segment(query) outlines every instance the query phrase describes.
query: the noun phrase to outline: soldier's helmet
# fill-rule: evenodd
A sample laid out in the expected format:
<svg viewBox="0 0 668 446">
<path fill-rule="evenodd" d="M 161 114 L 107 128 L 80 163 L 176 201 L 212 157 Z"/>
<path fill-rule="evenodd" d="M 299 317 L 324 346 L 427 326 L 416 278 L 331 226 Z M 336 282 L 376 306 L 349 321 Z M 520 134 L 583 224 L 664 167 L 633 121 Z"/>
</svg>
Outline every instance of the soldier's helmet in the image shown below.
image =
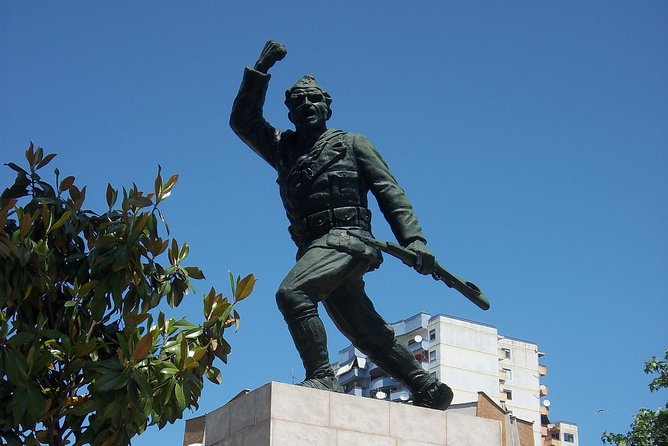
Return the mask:
<svg viewBox="0 0 668 446">
<path fill-rule="evenodd" d="M 291 95 L 294 90 L 303 89 L 305 90 L 310 89 L 316 89 L 320 91 L 325 99 L 325 102 L 329 108 L 332 102 L 332 98 L 328 92 L 322 87 L 318 83 L 313 75 L 306 74 L 299 80 L 289 89 L 285 91 L 285 105 L 290 109 L 290 104 L 289 100 Z"/>
</svg>

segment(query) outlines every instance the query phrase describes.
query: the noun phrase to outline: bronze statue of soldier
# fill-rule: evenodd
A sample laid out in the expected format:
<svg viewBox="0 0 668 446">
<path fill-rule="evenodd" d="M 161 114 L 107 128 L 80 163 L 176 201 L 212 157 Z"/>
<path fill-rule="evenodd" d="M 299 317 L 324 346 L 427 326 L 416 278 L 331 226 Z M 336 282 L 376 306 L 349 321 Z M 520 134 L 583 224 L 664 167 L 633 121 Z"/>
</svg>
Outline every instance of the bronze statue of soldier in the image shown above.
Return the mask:
<svg viewBox="0 0 668 446">
<path fill-rule="evenodd" d="M 262 112 L 270 76 L 268 70 L 288 53 L 279 42 L 268 41 L 254 67 L 246 67 L 240 89 L 234 102 L 230 119 L 231 128 L 244 142 L 277 171 L 280 194 L 290 225 L 288 230 L 298 249 L 296 263 L 279 286 L 276 299 L 305 368 L 306 378 L 300 385 L 319 389 L 342 392 L 330 364 L 325 330 L 318 313 L 318 305 L 320 301 L 335 324 L 350 341 L 390 375 L 405 384 L 412 391 L 414 405 L 445 410 L 453 400 L 452 390 L 425 371 L 406 347 L 397 342 L 392 329 L 376 311 L 364 289 L 363 274 L 380 266 L 382 259 L 379 251 L 364 244 L 349 231 L 371 236 L 371 213 L 368 207 L 368 191 L 374 195 L 398 242 L 417 255 L 416 271 L 428 275 L 434 270 L 434 257 L 426 246 L 426 240 L 406 195 L 373 145 L 362 135 L 327 128 L 326 122 L 331 116 L 332 97 L 318 84 L 313 76 L 306 75 L 284 94 L 289 118 L 296 130 L 279 131 L 265 120 Z"/>
</svg>

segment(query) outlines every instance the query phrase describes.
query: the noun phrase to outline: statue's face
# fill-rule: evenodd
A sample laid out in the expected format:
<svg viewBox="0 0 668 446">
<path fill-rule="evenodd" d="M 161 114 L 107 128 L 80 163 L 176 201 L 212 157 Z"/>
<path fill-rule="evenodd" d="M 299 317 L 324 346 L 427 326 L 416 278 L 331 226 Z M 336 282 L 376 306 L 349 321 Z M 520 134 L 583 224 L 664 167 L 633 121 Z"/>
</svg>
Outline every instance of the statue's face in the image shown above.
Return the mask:
<svg viewBox="0 0 668 446">
<path fill-rule="evenodd" d="M 295 125 L 297 129 L 307 129 L 320 128 L 324 127 L 331 114 L 329 107 L 326 102 L 323 94 L 318 88 L 311 88 L 301 89 L 293 89 L 288 98 L 289 118 Z"/>
</svg>

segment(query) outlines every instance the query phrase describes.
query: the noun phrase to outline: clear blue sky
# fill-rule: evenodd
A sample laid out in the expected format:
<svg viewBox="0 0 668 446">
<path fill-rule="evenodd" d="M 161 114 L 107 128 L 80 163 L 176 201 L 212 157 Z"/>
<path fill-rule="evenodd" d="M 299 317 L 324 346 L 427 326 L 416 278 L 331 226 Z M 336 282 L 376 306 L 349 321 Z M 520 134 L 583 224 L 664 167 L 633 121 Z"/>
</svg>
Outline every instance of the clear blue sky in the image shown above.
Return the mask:
<svg viewBox="0 0 668 446">
<path fill-rule="evenodd" d="M 637 408 L 664 405 L 667 393 L 650 395 L 642 361 L 667 349 L 668 218 L 668 4 L 662 1 L 479 2 L 469 1 L 272 2 L 33 2 L 3 1 L 0 6 L 0 162 L 19 161 L 30 140 L 60 155 L 51 163 L 88 186 L 89 207 L 103 209 L 105 184 L 151 186 L 159 162 L 165 173 L 178 173 L 181 179 L 164 209 L 176 238 L 191 245 L 191 263 L 202 266 L 208 278 L 177 312 L 198 321 L 201 313 L 200 295 L 212 285 L 227 290 L 227 269 L 242 274 L 254 272 L 259 279 L 254 295 L 241 305 L 242 327 L 228 338 L 234 348 L 220 386 L 206 385 L 197 416 L 220 406 L 243 388 L 256 388 L 271 380 L 291 382 L 292 370 L 302 379 L 301 364 L 274 301 L 274 291 L 295 258 L 272 170 L 235 137 L 226 123 L 245 64 L 253 64 L 267 38 L 285 42 L 289 55 L 274 68 L 265 114 L 276 127 L 289 128 L 282 92 L 305 73 L 313 73 L 334 98 L 331 126 L 366 134 L 378 147 L 413 203 L 433 251 L 453 271 L 481 285 L 492 302 L 492 309 L 484 313 L 454 292 L 390 259 L 367 278 L 368 292 L 389 322 L 423 311 L 449 314 L 494 325 L 502 334 L 532 340 L 546 353 L 552 417 L 578 423 L 583 446 L 599 444 L 601 431 L 626 431 Z M 134 440 L 133 445 L 181 444 L 183 421 L 162 431 L 152 430 Z M 328 321 L 332 359 L 347 344 Z M 386 224 L 375 218 L 377 237 L 392 238 Z M 12 170 L 1 168 L 0 187 L 13 181 Z"/>
</svg>

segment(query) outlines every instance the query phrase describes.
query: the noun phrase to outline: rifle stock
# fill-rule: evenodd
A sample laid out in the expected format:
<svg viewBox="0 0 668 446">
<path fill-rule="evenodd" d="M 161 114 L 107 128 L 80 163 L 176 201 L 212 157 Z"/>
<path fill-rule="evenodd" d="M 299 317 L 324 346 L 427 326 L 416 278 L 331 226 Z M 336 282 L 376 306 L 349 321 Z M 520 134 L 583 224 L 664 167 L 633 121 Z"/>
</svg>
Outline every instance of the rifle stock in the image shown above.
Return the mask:
<svg viewBox="0 0 668 446">
<path fill-rule="evenodd" d="M 484 311 L 490 309 L 490 303 L 484 294 L 474 283 L 467 281 L 452 274 L 436 261 L 432 277 L 445 283 L 448 287 L 453 288 Z M 411 267 L 415 266 L 417 259 L 417 254 L 410 250 L 394 243 L 382 241 L 363 235 L 353 231 L 348 231 L 348 234 L 359 239 L 366 244 L 382 251 L 401 260 L 405 264 Z"/>
</svg>

